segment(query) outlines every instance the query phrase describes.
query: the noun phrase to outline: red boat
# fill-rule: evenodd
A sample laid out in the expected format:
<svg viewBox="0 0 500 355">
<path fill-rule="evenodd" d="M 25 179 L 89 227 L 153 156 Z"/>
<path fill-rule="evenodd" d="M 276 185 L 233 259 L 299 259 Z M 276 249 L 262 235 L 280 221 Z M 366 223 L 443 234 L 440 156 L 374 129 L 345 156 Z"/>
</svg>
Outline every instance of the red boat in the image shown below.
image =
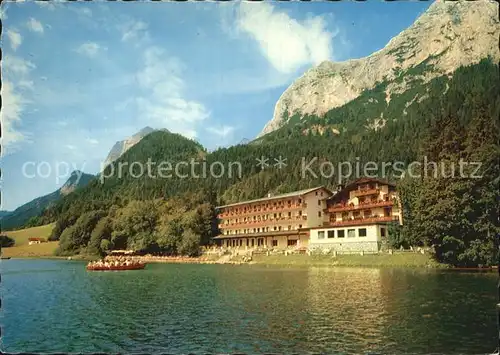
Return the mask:
<svg viewBox="0 0 500 355">
<path fill-rule="evenodd" d="M 92 266 L 90 265 L 85 268 L 89 271 L 114 271 L 133 270 L 137 270 L 144 269 L 146 264 L 144 263 L 134 263 L 136 264 L 113 266 L 115 265 L 109 266 Z"/>
</svg>

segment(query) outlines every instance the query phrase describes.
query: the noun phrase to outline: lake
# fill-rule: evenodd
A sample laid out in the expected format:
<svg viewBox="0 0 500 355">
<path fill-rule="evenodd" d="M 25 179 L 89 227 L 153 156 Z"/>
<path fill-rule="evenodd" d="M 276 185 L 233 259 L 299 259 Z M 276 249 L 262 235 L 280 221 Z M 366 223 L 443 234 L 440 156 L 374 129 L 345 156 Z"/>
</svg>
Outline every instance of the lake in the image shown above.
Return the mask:
<svg viewBox="0 0 500 355">
<path fill-rule="evenodd" d="M 1 315 L 3 352 L 61 352 L 224 353 L 273 353 L 384 354 L 461 354 L 491 353 L 496 347 L 496 274 L 457 273 L 433 270 L 338 268 L 287 268 L 258 266 L 162 264 L 149 264 L 143 271 L 109 272 L 87 272 L 83 262 L 59 260 L 11 260 L 1 261 L 1 280 L 2 308 Z"/>
</svg>

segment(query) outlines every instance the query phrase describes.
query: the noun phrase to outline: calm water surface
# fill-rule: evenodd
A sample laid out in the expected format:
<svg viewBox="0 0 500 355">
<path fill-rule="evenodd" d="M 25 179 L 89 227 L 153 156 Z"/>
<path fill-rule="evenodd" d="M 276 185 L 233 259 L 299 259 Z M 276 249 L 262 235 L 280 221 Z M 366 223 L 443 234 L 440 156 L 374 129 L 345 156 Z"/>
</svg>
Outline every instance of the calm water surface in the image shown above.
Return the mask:
<svg viewBox="0 0 500 355">
<path fill-rule="evenodd" d="M 387 269 L 308 268 L 298 269 L 256 266 L 194 265 L 149 264 L 143 271 L 112 272 L 86 272 L 84 263 L 54 260 L 13 260 L 1 261 L 2 323 L 2 350 L 10 352 L 115 352 L 224 353 L 245 352 L 356 354 L 362 353 L 401 354 L 411 353 L 418 354 L 476 354 L 492 352 L 496 346 L 496 276 L 492 274 L 464 274 L 436 271 Z"/>
</svg>

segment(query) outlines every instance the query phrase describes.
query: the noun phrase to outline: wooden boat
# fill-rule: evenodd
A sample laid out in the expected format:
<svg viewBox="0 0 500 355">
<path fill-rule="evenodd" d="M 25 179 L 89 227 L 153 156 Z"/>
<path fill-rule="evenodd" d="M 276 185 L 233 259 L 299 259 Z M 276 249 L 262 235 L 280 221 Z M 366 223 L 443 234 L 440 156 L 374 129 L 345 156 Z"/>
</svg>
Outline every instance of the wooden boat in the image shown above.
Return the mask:
<svg viewBox="0 0 500 355">
<path fill-rule="evenodd" d="M 106 267 L 107 266 L 93 266 L 89 265 L 85 268 L 89 271 L 114 271 L 135 270 L 139 270 L 144 269 L 146 264 L 144 263 L 133 263 L 135 264 L 127 265 L 122 265 L 114 266 L 114 265 Z"/>
<path fill-rule="evenodd" d="M 3 260 L 8 260 L 12 258 L 10 257 L 1 257 L 0 259 Z"/>
</svg>

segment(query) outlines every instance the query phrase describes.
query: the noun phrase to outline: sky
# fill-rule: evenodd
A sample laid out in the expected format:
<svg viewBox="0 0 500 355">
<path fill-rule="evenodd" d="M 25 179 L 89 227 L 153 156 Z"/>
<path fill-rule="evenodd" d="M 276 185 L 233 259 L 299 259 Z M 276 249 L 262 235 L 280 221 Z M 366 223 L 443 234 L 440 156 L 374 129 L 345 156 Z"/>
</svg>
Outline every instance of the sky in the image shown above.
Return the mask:
<svg viewBox="0 0 500 355">
<path fill-rule="evenodd" d="M 238 2 L 72 2 L 52 2 L 1 2 L 2 33 L 2 154 L 0 165 L 2 172 L 2 210 L 11 210 L 35 198 L 54 191 L 64 183 L 74 169 L 96 174 L 114 143 L 132 135 L 144 127 L 164 128 L 197 140 L 209 150 L 232 145 L 255 137 L 272 117 L 277 100 L 290 84 L 310 68 L 326 60 L 339 61 L 364 57 L 384 47 L 390 39 L 412 24 L 419 15 L 429 7 L 430 2 L 266 2 L 260 3 Z"/>
</svg>

